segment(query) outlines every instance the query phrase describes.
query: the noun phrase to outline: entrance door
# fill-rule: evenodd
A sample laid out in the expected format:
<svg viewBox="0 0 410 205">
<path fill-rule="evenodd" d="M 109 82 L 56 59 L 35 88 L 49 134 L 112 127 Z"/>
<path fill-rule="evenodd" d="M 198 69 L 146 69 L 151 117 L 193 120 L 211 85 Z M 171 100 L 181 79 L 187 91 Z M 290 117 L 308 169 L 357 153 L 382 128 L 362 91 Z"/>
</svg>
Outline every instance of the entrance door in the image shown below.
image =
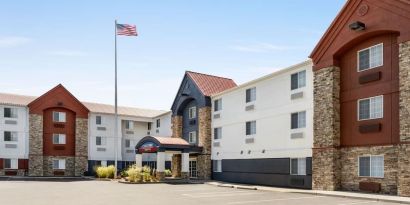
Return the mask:
<svg viewBox="0 0 410 205">
<path fill-rule="evenodd" d="M 197 163 L 196 159 L 192 158 L 191 160 L 190 158 L 189 164 L 189 168 L 190 178 L 197 178 Z"/>
</svg>

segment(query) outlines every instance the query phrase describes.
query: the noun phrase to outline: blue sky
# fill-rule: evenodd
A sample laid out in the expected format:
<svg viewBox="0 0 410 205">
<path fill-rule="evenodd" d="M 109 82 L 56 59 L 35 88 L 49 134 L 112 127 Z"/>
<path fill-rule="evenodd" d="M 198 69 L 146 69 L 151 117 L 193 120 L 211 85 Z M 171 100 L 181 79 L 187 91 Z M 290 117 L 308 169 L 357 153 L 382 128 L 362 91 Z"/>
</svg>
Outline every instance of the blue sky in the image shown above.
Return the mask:
<svg viewBox="0 0 410 205">
<path fill-rule="evenodd" d="M 274 71 L 306 60 L 320 38 L 344 4 L 346 0 L 230 0 L 211 0 L 195 1 L 187 0 L 113 1 L 81 0 L 61 1 L 3 1 L 0 10 L 0 70 L 2 77 L 0 83 L 0 92 L 14 93 L 28 95 L 40 95 L 60 83 L 69 89 L 79 100 L 112 104 L 114 97 L 114 18 L 121 23 L 137 24 L 139 37 L 118 37 L 119 101 L 120 105 L 169 110 L 185 71 L 189 70 L 232 78 L 239 84 L 270 73 Z"/>
</svg>

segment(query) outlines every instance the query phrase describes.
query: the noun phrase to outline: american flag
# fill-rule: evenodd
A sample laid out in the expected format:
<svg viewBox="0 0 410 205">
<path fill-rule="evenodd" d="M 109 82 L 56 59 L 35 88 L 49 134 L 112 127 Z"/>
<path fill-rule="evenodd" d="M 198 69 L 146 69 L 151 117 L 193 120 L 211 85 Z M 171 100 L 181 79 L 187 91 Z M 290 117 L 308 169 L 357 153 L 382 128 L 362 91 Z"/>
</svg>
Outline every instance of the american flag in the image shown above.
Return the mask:
<svg viewBox="0 0 410 205">
<path fill-rule="evenodd" d="M 137 36 L 136 26 L 135 25 L 123 24 L 116 24 L 117 28 L 117 35 L 133 36 Z"/>
</svg>

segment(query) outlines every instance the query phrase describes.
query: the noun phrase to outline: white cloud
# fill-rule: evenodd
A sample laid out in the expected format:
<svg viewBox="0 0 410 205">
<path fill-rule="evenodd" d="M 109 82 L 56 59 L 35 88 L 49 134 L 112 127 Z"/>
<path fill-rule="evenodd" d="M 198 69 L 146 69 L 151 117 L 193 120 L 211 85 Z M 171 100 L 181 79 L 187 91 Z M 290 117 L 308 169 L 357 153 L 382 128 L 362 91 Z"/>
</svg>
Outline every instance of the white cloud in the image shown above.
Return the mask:
<svg viewBox="0 0 410 205">
<path fill-rule="evenodd" d="M 248 52 L 264 52 L 279 51 L 292 50 L 299 49 L 298 47 L 288 46 L 283 46 L 275 45 L 268 43 L 254 43 L 256 44 L 248 45 L 240 45 L 232 46 L 232 49 L 239 51 Z"/>
<path fill-rule="evenodd" d="M 82 51 L 72 50 L 57 50 L 59 51 L 55 51 L 49 52 L 49 54 L 54 56 L 69 57 L 80 57 L 87 56 L 87 53 Z"/>
<path fill-rule="evenodd" d="M 16 47 L 24 45 L 31 42 L 32 40 L 29 38 L 23 37 L 11 36 L 9 37 L 0 37 L 0 46 L 1 48 L 5 48 Z"/>
</svg>

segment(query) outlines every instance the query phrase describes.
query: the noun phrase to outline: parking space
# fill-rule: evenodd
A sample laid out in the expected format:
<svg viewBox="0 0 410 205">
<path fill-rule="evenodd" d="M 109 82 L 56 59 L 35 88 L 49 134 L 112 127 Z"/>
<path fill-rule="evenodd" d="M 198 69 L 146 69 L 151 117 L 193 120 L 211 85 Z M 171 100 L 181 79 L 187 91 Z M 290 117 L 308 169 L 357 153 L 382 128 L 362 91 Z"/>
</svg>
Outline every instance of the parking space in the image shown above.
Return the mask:
<svg viewBox="0 0 410 205">
<path fill-rule="evenodd" d="M 204 184 L 192 185 L 149 184 L 133 185 L 125 184 L 121 184 L 114 182 L 92 181 L 70 182 L 13 182 L 0 182 L 0 192 L 1 204 L 14 205 L 50 205 L 57 204 L 61 205 L 104 204 L 149 204 L 156 205 L 160 204 L 179 205 L 183 204 L 190 205 L 235 205 L 248 204 L 263 205 L 267 204 L 278 205 L 298 204 L 303 205 L 352 205 L 357 204 L 382 205 L 392 205 L 398 203 L 392 203 L 376 201 L 314 195 L 253 190 L 238 189 L 219 187 Z"/>
</svg>

